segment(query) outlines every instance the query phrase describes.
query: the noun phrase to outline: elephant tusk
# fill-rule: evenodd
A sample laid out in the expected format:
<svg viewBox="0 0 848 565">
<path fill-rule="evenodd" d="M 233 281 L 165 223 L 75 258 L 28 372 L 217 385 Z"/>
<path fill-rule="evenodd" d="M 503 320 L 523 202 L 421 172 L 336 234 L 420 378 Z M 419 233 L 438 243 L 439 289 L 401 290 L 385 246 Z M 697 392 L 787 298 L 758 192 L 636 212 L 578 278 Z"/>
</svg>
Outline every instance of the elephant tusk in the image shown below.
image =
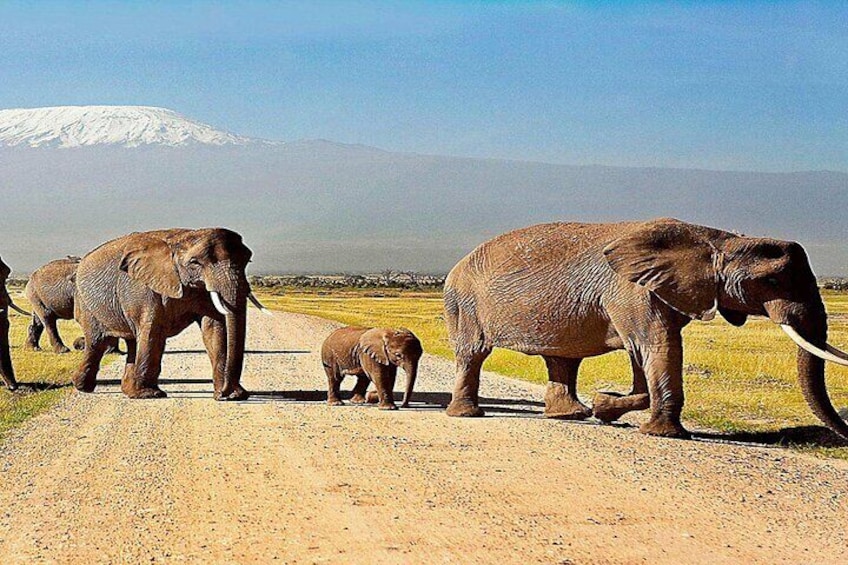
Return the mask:
<svg viewBox="0 0 848 565">
<path fill-rule="evenodd" d="M 262 304 L 259 301 L 252 292 L 248 292 L 248 298 L 254 306 L 260 310 L 264 314 L 269 316 L 273 316 L 273 312 L 272 312 Z"/>
<path fill-rule="evenodd" d="M 19 313 L 25 316 L 31 316 L 32 314 L 21 308 L 17 306 L 14 302 L 10 302 L 9 307 L 10 307 Z"/>
<path fill-rule="evenodd" d="M 830 361 L 843 366 L 848 366 L 848 359 L 845 359 L 829 351 L 823 350 L 808 342 L 791 326 L 787 324 L 781 324 L 780 326 L 787 334 L 799 347 L 816 356 L 827 361 Z M 830 349 L 835 349 L 830 346 L 826 346 Z M 841 355 L 846 355 L 840 351 Z"/>
<path fill-rule="evenodd" d="M 226 316 L 232 315 L 232 313 L 224 304 L 219 295 L 216 291 L 210 291 L 210 295 L 213 303 L 217 311 L 223 315 Z"/>
<path fill-rule="evenodd" d="M 843 359 L 844 360 L 848 361 L 848 353 L 846 353 L 829 344 L 826 344 L 826 351 L 834 355 Z"/>
</svg>

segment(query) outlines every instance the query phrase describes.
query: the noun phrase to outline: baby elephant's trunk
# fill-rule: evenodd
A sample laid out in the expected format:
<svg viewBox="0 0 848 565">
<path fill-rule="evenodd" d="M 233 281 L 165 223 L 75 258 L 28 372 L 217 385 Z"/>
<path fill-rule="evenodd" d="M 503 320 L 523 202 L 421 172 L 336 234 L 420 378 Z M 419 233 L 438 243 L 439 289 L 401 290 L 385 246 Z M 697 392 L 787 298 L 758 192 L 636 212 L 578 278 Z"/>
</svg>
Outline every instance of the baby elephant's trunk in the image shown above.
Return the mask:
<svg viewBox="0 0 848 565">
<path fill-rule="evenodd" d="M 418 365 L 418 361 L 416 360 L 411 362 L 404 364 L 403 368 L 407 376 L 405 391 L 403 400 L 401 407 L 407 408 L 411 399 L 417 375 Z"/>
</svg>

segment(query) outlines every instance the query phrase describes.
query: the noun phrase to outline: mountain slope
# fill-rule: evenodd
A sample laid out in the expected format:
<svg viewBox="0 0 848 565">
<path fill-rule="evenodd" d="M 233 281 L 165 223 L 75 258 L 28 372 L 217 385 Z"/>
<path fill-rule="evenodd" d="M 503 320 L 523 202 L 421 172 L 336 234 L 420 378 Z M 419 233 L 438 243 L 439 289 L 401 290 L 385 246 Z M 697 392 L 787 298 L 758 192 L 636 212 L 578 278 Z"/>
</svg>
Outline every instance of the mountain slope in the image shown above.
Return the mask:
<svg viewBox="0 0 848 565">
<path fill-rule="evenodd" d="M 223 225 L 241 231 L 254 251 L 253 271 L 368 271 L 386 268 L 443 272 L 480 242 L 509 229 L 546 221 L 613 221 L 669 216 L 753 235 L 768 235 L 803 242 L 819 275 L 843 274 L 848 266 L 848 235 L 843 214 L 848 207 L 848 173 L 816 172 L 788 174 L 573 166 L 390 153 L 315 141 L 277 146 L 212 146 L 136 148 L 88 147 L 76 150 L 14 148 L 0 149 L 0 253 L 15 270 L 29 270 L 52 258 L 83 253 L 107 239 L 131 231 L 163 227 Z"/>
<path fill-rule="evenodd" d="M 836 275 L 848 273 L 848 233 L 843 212 L 848 208 L 848 174 L 839 172 L 769 173 L 566 165 L 397 153 L 321 140 L 282 143 L 260 142 L 212 129 L 167 110 L 137 107 L 62 108 L 0 111 L 0 254 L 16 271 L 29 271 L 49 260 L 71 254 L 83 254 L 107 239 L 132 231 L 174 226 L 227 226 L 242 232 L 255 253 L 253 271 L 373 271 L 387 268 L 423 271 L 447 271 L 459 258 L 481 242 L 503 231 L 540 222 L 559 221 L 600 222 L 669 216 L 753 235 L 764 235 L 800 241 L 807 248 L 818 275 Z"/>
<path fill-rule="evenodd" d="M 29 109 L 16 109 L 0 110 L 0 146 L 59 147 L 65 148 L 98 145 L 114 145 L 126 147 L 136 147 L 144 145 L 183 146 L 195 144 L 212 145 L 243 145 L 251 143 L 251 139 L 217 130 L 208 125 L 194 121 L 168 109 L 138 106 L 63 106 Z"/>
</svg>

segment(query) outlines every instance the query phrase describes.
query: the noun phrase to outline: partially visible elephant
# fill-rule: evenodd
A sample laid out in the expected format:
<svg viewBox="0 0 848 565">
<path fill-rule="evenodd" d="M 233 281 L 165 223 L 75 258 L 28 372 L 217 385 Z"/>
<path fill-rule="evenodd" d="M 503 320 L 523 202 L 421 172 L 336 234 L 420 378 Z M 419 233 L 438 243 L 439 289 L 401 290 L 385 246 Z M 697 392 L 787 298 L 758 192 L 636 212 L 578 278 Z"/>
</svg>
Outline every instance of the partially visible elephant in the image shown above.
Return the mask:
<svg viewBox="0 0 848 565">
<path fill-rule="evenodd" d="M 357 376 L 357 383 L 354 387 L 351 403 L 366 403 L 365 395 L 369 382 L 374 382 L 380 409 L 389 410 L 398 409 L 394 402 L 393 391 L 398 367 L 403 368 L 407 376 L 405 391 L 401 407 L 408 407 L 417 377 L 418 365 L 423 349 L 417 337 L 408 329 L 345 327 L 332 332 L 321 346 L 322 361 L 328 380 L 328 404 L 333 405 L 343 405 L 340 395 L 340 385 L 346 375 Z"/>
<path fill-rule="evenodd" d="M 39 342 L 45 328 L 54 352 L 61 354 L 69 351 L 58 332 L 57 323 L 59 319 L 74 319 L 74 302 L 76 270 L 81 258 L 73 256 L 49 262 L 32 273 L 26 286 L 25 293 L 33 309 L 32 319 L 28 329 L 28 335 L 24 346 L 33 350 L 41 350 Z M 118 352 L 117 338 L 110 338 L 106 353 Z M 74 343 L 75 349 L 84 350 L 84 338 L 78 338 Z"/>
<path fill-rule="evenodd" d="M 9 335 L 10 325 L 8 315 L 9 307 L 19 312 L 28 317 L 29 313 L 23 310 L 16 305 L 8 293 L 5 285 L 11 270 L 0 258 L 0 377 L 3 381 L 9 390 L 16 390 L 18 387 L 11 359 L 10 350 Z"/>
<path fill-rule="evenodd" d="M 245 400 L 249 395 L 240 384 L 245 347 L 247 299 L 253 300 L 245 271 L 252 254 L 238 233 L 222 228 L 175 229 L 133 233 L 101 245 L 82 259 L 77 268 L 75 304 L 75 316 L 85 333 L 85 357 L 72 379 L 76 388 L 87 393 L 94 390 L 100 362 L 111 338 L 123 338 L 127 344 L 126 366 L 122 381 L 122 390 L 129 398 L 159 398 L 167 396 L 159 387 L 158 382 L 166 339 L 179 333 L 194 322 L 200 325 L 213 370 L 214 398 L 218 400 Z"/>
<path fill-rule="evenodd" d="M 597 397 L 595 414 L 603 420 L 612 420 L 629 410 L 651 408 L 651 418 L 640 427 L 643 433 L 684 438 L 688 434 L 679 420 L 684 401 L 681 330 L 693 319 L 711 319 L 717 310 L 730 323 L 740 327 L 750 315 L 766 316 L 782 327 L 798 346 L 798 378 L 806 401 L 819 419 L 835 432 L 848 438 L 848 427 L 830 403 L 824 379 L 824 359 L 848 366 L 848 355 L 827 344 L 827 315 L 805 250 L 797 243 L 764 238 L 751 238 L 670 219 L 612 224 L 551 223 L 511 231 L 479 246 L 452 269 L 445 282 L 445 310 L 449 336 L 456 355 L 457 377 L 452 400 L 446 412 L 452 416 L 482 416 L 478 394 L 481 364 L 496 346 L 544 357 L 550 380 L 545 397 L 546 416 L 582 420 L 593 412 L 579 401 L 575 390 L 581 359 L 624 348 L 630 356 L 634 386 L 630 395 Z"/>
</svg>

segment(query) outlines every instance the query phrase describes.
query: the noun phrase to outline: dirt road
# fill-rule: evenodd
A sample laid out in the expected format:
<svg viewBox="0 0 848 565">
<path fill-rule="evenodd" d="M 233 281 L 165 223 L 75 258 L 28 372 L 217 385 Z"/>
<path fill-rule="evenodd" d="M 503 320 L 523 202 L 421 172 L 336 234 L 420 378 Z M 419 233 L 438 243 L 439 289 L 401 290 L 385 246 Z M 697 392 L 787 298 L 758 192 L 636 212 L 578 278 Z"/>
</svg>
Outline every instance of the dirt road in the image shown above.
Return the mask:
<svg viewBox="0 0 848 565">
<path fill-rule="evenodd" d="M 447 418 L 442 410 L 452 383 L 452 366 L 448 361 L 426 356 L 421 367 L 419 399 L 410 410 L 384 412 L 372 407 L 327 407 L 318 345 L 334 325 L 322 320 L 287 313 L 268 318 L 251 311 L 245 385 L 256 394 L 246 403 L 216 403 L 211 398 L 208 360 L 193 329 L 171 341 L 162 372 L 166 400 L 132 401 L 121 396 L 116 385 L 122 364 L 108 366 L 94 395 L 72 393 L 59 407 L 35 419 L 6 439 L 0 454 L 0 555 L 3 563 L 199 562 L 212 563 L 588 563 L 844 563 L 848 555 L 848 465 L 775 449 L 648 438 L 631 428 L 551 421 L 540 418 L 542 388 L 487 374 L 481 391 L 491 417 L 475 420 Z"/>
</svg>

